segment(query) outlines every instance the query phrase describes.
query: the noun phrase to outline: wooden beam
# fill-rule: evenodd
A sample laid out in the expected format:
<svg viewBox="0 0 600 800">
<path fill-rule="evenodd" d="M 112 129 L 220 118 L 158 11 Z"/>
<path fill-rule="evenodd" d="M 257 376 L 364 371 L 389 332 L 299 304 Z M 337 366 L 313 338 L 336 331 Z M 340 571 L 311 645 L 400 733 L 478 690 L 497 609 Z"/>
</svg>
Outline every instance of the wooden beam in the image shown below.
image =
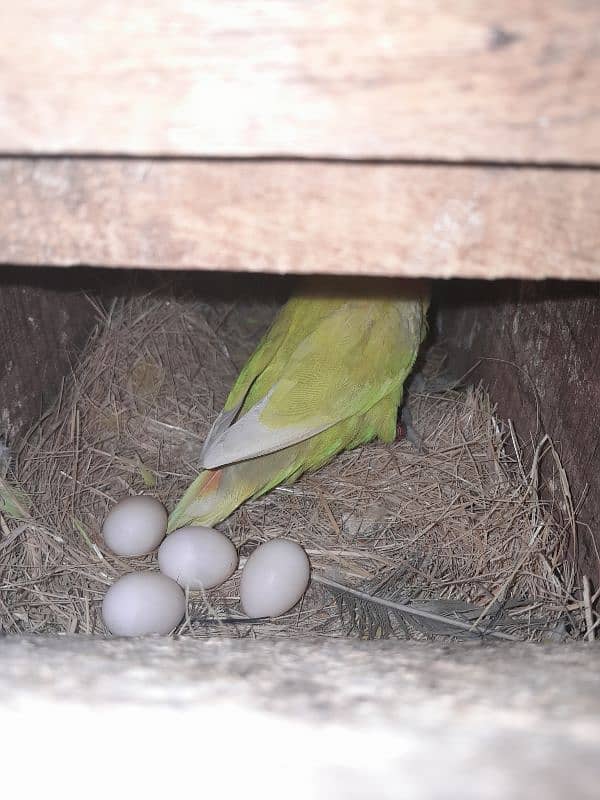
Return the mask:
<svg viewBox="0 0 600 800">
<path fill-rule="evenodd" d="M 456 375 L 468 374 L 470 383 L 484 381 L 502 419 L 511 419 L 523 442 L 539 441 L 542 431 L 550 434 L 565 468 L 579 524 L 576 545 L 570 532 L 565 532 L 581 574 L 590 576 L 596 587 L 600 586 L 600 475 L 597 467 L 600 450 L 600 336 L 600 283 L 548 282 L 529 284 L 507 282 L 492 289 L 486 281 L 445 285 L 440 295 L 445 305 L 441 321 L 449 362 Z M 540 470 L 542 489 L 559 514 L 565 512 L 553 461 L 551 456 L 543 460 Z"/>
<path fill-rule="evenodd" d="M 175 0 L 106 0 L 100 4 L 85 0 L 24 0 L 6 5 L 0 16 L 4 46 L 0 62 L 0 152 L 39 153 L 231 156 L 288 155 L 410 159 L 600 162 L 600 4 L 595 0 L 507 0 L 501 4 L 460 0 L 436 0 L 366 3 L 362 0 L 332 0 L 328 2 Z"/>
<path fill-rule="evenodd" d="M 600 173 L 593 171 L 304 163 L 170 162 L 51 159 L 0 161 L 0 263 L 189 269 L 225 269 L 250 271 L 447 277 L 600 278 Z"/>
<path fill-rule="evenodd" d="M 3 759 L 19 775 L 27 775 L 28 792 L 32 798 L 58 794 L 64 800 L 79 798 L 90 781 L 90 754 L 107 754 L 105 768 L 94 770 L 95 797 L 113 795 L 117 778 L 122 796 L 189 797 L 191 782 L 202 783 L 204 795 L 258 797 L 267 800 L 344 800 L 363 797 L 371 800 L 460 798 L 464 800 L 597 799 L 600 776 L 600 679 L 598 646 L 573 643 L 495 647 L 450 642 L 435 643 L 294 637 L 267 638 L 261 630 L 252 638 L 145 637 L 127 640 L 85 636 L 4 636 L 0 650 L 0 711 L 4 728 Z M 132 769 L 130 765 L 147 763 L 149 755 L 157 760 L 157 769 Z M 68 753 L 70 768 L 58 770 Z"/>
<path fill-rule="evenodd" d="M 93 310 L 83 291 L 98 292 L 100 285 L 98 280 L 91 282 L 87 274 L 63 271 L 0 269 L 0 423 L 0 443 L 16 444 L 32 423 L 36 422 L 52 400 L 69 370 L 79 348 L 93 329 L 95 322 Z M 0 477 L 3 465 L 0 455 Z"/>
</svg>

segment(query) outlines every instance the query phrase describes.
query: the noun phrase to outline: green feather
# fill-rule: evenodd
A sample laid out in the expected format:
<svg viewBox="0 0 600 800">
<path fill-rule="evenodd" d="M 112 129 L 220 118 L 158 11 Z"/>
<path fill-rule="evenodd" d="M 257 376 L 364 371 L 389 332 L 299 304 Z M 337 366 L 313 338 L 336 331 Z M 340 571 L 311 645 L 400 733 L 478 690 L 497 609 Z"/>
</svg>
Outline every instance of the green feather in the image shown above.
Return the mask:
<svg viewBox="0 0 600 800">
<path fill-rule="evenodd" d="M 305 471 L 318 469 L 340 452 L 374 440 L 394 441 L 397 411 L 402 399 L 403 385 L 412 368 L 426 330 L 428 292 L 422 285 L 410 284 L 410 288 L 382 295 L 362 295 L 349 290 L 340 295 L 320 290 L 302 292 L 286 304 L 240 374 L 203 449 L 203 462 L 212 468 L 202 471 L 174 510 L 169 521 L 169 531 L 187 524 L 214 524 L 229 516 L 243 501 L 260 496 L 282 483 L 294 481 Z"/>
</svg>

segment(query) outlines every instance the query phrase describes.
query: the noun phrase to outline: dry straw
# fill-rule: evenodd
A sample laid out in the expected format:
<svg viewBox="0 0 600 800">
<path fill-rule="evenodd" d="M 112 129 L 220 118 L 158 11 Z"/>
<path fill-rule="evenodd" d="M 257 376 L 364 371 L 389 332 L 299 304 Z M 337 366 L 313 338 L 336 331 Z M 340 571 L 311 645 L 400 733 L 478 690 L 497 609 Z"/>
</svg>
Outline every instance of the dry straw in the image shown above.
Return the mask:
<svg viewBox="0 0 600 800">
<path fill-rule="evenodd" d="M 375 444 L 342 455 L 324 469 L 246 505 L 220 526 L 246 556 L 261 542 L 282 535 L 296 540 L 308 550 L 315 579 L 301 606 L 279 620 L 239 623 L 238 574 L 216 592 L 190 597 L 189 612 L 178 632 L 199 636 L 280 634 L 436 636 L 443 631 L 434 619 L 440 613 L 462 623 L 454 632 L 491 630 L 524 639 L 585 635 L 585 615 L 569 550 L 576 545 L 575 513 L 565 476 L 551 441 L 545 437 L 527 457 L 511 428 L 501 424 L 485 391 L 475 388 L 409 395 L 414 424 L 424 437 L 421 451 L 404 439 L 392 445 Z M 0 628 L 7 632 L 105 632 L 99 611 L 103 594 L 117 576 L 132 569 L 156 568 L 154 556 L 124 561 L 104 548 L 99 528 L 110 506 L 127 494 L 149 492 L 171 508 L 195 475 L 201 443 L 236 374 L 274 314 L 273 303 L 210 301 L 161 293 L 115 302 L 108 311 L 96 305 L 100 323 L 70 376 L 66 378 L 56 405 L 26 437 L 0 490 Z M 433 622 L 394 613 L 394 604 L 414 604 L 434 617 Z M 542 463 L 549 478 L 544 495 L 539 477 Z M 434 373 L 440 360 L 430 356 L 427 370 Z M 384 599 L 384 607 L 369 603 L 371 594 Z"/>
</svg>

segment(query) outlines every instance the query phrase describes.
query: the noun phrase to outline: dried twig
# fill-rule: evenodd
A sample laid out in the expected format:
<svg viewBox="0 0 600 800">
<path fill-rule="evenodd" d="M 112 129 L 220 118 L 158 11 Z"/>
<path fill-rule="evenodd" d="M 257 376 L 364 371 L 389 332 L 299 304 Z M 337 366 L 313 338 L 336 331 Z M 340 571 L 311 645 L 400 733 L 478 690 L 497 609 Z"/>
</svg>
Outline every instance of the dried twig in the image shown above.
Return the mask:
<svg viewBox="0 0 600 800">
<path fill-rule="evenodd" d="M 591 585 L 588 576 L 583 575 L 583 597 L 586 625 L 586 638 L 589 642 L 593 642 L 595 639 L 595 635 L 593 613 L 591 598 Z"/>
</svg>

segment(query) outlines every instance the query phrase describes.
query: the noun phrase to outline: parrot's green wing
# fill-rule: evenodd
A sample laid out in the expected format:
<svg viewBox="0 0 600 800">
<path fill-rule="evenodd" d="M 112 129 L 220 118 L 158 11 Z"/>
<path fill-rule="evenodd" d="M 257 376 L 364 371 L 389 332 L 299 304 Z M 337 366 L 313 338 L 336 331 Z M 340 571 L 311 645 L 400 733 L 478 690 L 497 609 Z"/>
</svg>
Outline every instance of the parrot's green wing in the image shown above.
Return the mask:
<svg viewBox="0 0 600 800">
<path fill-rule="evenodd" d="M 344 296 L 328 291 L 305 292 L 289 301 L 242 370 L 206 442 L 202 460 L 207 469 L 198 475 L 169 517 L 169 532 L 185 524 L 213 525 L 222 520 L 248 498 L 256 498 L 284 482 L 292 482 L 306 471 L 320 468 L 341 451 L 357 447 L 376 438 L 392 442 L 396 429 L 396 416 L 405 380 L 412 368 L 426 330 L 428 288 L 412 285 L 395 292 L 391 289 L 385 296 L 348 290 Z"/>
<path fill-rule="evenodd" d="M 257 377 L 264 376 L 267 367 L 275 363 L 284 364 L 294 351 L 295 347 L 305 336 L 307 330 L 313 329 L 330 310 L 332 304 L 320 300 L 299 296 L 291 299 L 282 307 L 273 323 L 241 371 L 227 399 L 223 409 L 217 418 L 207 436 L 201 456 L 201 461 L 204 455 L 229 427 L 238 415 L 243 405 L 248 409 L 251 404 L 247 401 L 251 387 L 256 388 Z"/>
<path fill-rule="evenodd" d="M 257 378 L 273 360 L 288 332 L 291 320 L 290 306 L 289 302 L 281 311 L 240 373 L 230 393 L 223 409 L 213 424 L 205 441 L 201 456 L 201 461 L 213 442 L 217 441 L 230 426 L 238 414 L 242 406 L 250 388 Z"/>
<path fill-rule="evenodd" d="M 258 350 L 231 392 L 236 394 L 232 407 L 229 399 L 223 412 L 211 430 L 201 456 L 204 467 L 210 469 L 271 453 L 310 438 L 345 419 L 363 413 L 400 386 L 413 365 L 421 339 L 423 316 L 421 307 L 412 305 L 412 315 L 394 301 L 341 302 L 316 319 L 306 320 L 303 327 L 293 316 L 274 328 L 275 337 Z M 231 425 L 241 408 L 239 419 Z"/>
</svg>

